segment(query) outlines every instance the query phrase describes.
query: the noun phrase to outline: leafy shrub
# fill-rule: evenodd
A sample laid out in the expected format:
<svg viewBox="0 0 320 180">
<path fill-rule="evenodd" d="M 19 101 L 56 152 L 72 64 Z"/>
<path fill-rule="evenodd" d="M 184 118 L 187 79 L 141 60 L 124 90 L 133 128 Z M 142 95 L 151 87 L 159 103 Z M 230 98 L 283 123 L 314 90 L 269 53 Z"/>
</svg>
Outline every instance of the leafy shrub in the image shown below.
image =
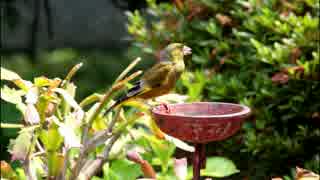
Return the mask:
<svg viewBox="0 0 320 180">
<path fill-rule="evenodd" d="M 141 177 L 161 179 L 192 179 L 191 167 L 187 168 L 187 158 L 173 159 L 176 146 L 190 151 L 195 149 L 181 141 L 165 134 L 166 139 L 158 139 L 150 112 L 149 106 L 139 101 L 131 101 L 124 104 L 132 108 L 116 107 L 112 113 L 105 114 L 107 106 L 114 101 L 111 99 L 127 86 L 133 86 L 128 82 L 142 73 L 139 70 L 126 78 L 126 74 L 141 60 L 137 59 L 130 64 L 119 76 L 111 87 L 104 94 L 94 93 L 85 98 L 79 103 L 75 99 L 77 87 L 71 80 L 82 64 L 78 64 L 72 68 L 63 80 L 59 78 L 50 79 L 43 76 L 35 77 L 32 82 L 24 79 L 14 72 L 1 67 L 1 79 L 5 84 L 1 89 L 1 99 L 14 105 L 23 116 L 22 121 L 17 124 L 2 122 L 0 130 L 13 128 L 20 129 L 17 137 L 10 140 L 8 151 L 11 155 L 11 164 L 1 160 L 1 179 L 94 179 L 131 180 Z M 207 162 L 207 168 L 201 172 L 204 176 L 222 177 L 239 172 L 231 160 L 221 157 L 210 157 Z M 174 94 L 168 94 L 148 103 L 155 105 L 161 102 L 183 102 L 185 96 Z M 137 113 L 135 108 L 142 112 Z"/>
<path fill-rule="evenodd" d="M 11 155 L 11 160 L 18 163 L 18 167 L 13 169 L 5 161 L 1 161 L 1 170 L 7 173 L 1 174 L 1 178 L 26 179 L 41 179 L 44 177 L 51 179 L 74 179 L 79 176 L 82 177 L 91 177 L 97 173 L 105 162 L 113 155 L 120 153 L 121 147 L 111 152 L 112 147 L 118 139 L 127 134 L 127 128 L 131 127 L 137 119 L 142 117 L 134 112 L 128 114 L 124 114 L 123 109 L 119 108 L 115 109 L 115 113 L 104 115 L 105 108 L 112 100 L 114 93 L 126 87 L 127 82 L 141 74 L 141 70 L 136 72 L 127 77 L 125 77 L 130 70 L 138 63 L 139 59 L 137 59 L 120 75 L 112 86 L 103 94 L 94 93 L 84 99 L 79 103 L 74 100 L 76 92 L 76 86 L 71 80 L 82 64 L 78 64 L 72 68 L 63 80 L 59 78 L 50 79 L 44 76 L 34 77 L 33 82 L 23 79 L 14 72 L 1 67 L 1 80 L 11 82 L 1 87 L 1 99 L 7 102 L 14 104 L 19 111 L 23 114 L 23 122 L 16 124 L 1 123 L 1 128 L 20 128 L 19 134 L 16 139 L 11 140 L 8 149 Z"/>
<path fill-rule="evenodd" d="M 128 12 L 128 30 L 133 38 L 133 47 L 137 48 L 144 52 L 152 54 L 157 58 L 160 49 L 170 42 L 182 42 L 193 48 L 192 60 L 185 60 L 190 71 L 183 75 L 176 89 L 180 93 L 188 93 L 191 102 L 196 100 L 211 101 L 223 101 L 240 103 L 250 106 L 253 111 L 252 119 L 245 123 L 241 134 L 215 147 L 214 153 L 224 152 L 240 166 L 241 176 L 253 179 L 259 179 L 284 174 L 290 174 L 290 169 L 297 165 L 306 167 L 319 173 L 320 169 L 320 145 L 318 141 L 320 137 L 320 111 L 320 76 L 319 43 L 320 39 L 319 22 L 319 1 L 312 0 L 290 1 L 263 1 L 257 0 L 247 1 L 239 0 L 235 1 L 227 0 L 175 0 L 170 3 L 162 3 L 156 4 L 155 0 L 147 0 L 148 4 L 146 11 Z"/>
</svg>

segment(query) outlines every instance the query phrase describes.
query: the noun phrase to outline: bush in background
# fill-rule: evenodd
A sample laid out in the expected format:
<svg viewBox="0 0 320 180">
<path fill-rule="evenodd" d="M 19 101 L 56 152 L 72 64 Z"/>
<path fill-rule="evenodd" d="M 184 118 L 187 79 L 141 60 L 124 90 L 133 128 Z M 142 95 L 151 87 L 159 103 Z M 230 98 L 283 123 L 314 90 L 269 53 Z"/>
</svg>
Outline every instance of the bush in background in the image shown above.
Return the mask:
<svg viewBox="0 0 320 180">
<path fill-rule="evenodd" d="M 148 0 L 148 8 L 144 11 L 136 11 L 128 14 L 129 21 L 128 30 L 133 38 L 133 46 L 138 47 L 141 51 L 152 54 L 158 57 L 159 50 L 170 42 L 182 42 L 193 48 L 192 60 L 185 60 L 190 71 L 184 73 L 176 89 L 179 93 L 187 93 L 190 97 L 189 101 L 220 101 L 241 103 L 251 107 L 253 111 L 253 117 L 244 124 L 242 133 L 222 143 L 210 145 L 214 149 L 213 153 L 225 155 L 236 161 L 241 171 L 240 176 L 255 179 L 290 174 L 290 169 L 296 166 L 301 166 L 319 173 L 320 167 L 320 146 L 319 142 L 320 134 L 320 87 L 319 42 L 320 38 L 319 25 L 319 2 L 315 0 L 277 1 L 271 0 L 267 1 L 255 0 L 247 1 L 239 0 L 235 1 L 227 0 L 175 0 L 170 3 L 164 3 L 156 4 L 155 0 Z"/>
</svg>

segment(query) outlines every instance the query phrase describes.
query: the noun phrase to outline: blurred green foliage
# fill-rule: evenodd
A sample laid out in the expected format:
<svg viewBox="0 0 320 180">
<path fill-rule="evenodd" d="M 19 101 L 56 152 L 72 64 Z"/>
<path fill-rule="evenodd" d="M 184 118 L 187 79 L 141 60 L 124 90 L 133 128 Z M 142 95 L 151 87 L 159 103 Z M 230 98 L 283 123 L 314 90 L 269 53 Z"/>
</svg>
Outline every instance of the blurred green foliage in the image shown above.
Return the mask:
<svg viewBox="0 0 320 180">
<path fill-rule="evenodd" d="M 104 49 L 58 49 L 47 51 L 41 51 L 35 65 L 27 54 L 21 53 L 5 53 L 1 54 L 1 67 L 7 68 L 16 72 L 26 79 L 32 79 L 38 76 L 45 76 L 49 78 L 54 77 L 60 77 L 66 75 L 66 69 L 70 68 L 76 63 L 83 62 L 84 66 L 79 71 L 74 78 L 80 88 L 78 88 L 75 97 L 78 100 L 83 98 L 95 92 L 103 92 L 111 83 L 116 77 L 130 62 L 129 56 L 136 56 L 138 52 L 134 49 L 132 49 L 128 52 L 125 47 L 124 49 L 102 50 Z M 1 122 L 10 123 L 20 123 L 23 115 L 16 109 L 14 105 L 7 103 L 1 99 Z M 18 130 L 12 129 L 2 129 L 2 136 L 0 137 L 1 147 L 1 159 L 8 159 L 7 147 L 6 147 L 9 142 L 9 138 L 17 136 Z M 144 69 L 148 66 L 154 63 L 150 57 L 146 56 L 142 56 L 145 60 L 135 69 Z M 0 85 L 4 85 L 2 81 Z"/>
<path fill-rule="evenodd" d="M 185 60 L 190 71 L 184 74 L 178 84 L 176 90 L 181 93 L 187 93 L 192 101 L 200 100 L 205 101 L 221 101 L 241 103 L 250 106 L 253 112 L 252 118 L 245 123 L 242 132 L 238 135 L 224 142 L 213 145 L 214 153 L 222 153 L 235 160 L 241 172 L 236 179 L 240 177 L 249 177 L 249 179 L 269 179 L 274 176 L 290 174 L 290 169 L 299 166 L 309 168 L 319 174 L 320 154 L 320 123 L 320 60 L 319 1 L 311 0 L 280 1 L 272 0 L 265 1 L 257 0 L 246 1 L 242 0 L 233 1 L 229 0 L 176 0 L 169 3 L 156 4 L 155 0 L 147 0 L 148 7 L 146 11 L 137 11 L 127 14 L 129 19 L 128 30 L 133 38 L 133 47 L 138 47 L 142 52 L 151 54 L 157 57 L 160 49 L 170 42 L 182 42 L 193 48 L 192 60 Z"/>
</svg>

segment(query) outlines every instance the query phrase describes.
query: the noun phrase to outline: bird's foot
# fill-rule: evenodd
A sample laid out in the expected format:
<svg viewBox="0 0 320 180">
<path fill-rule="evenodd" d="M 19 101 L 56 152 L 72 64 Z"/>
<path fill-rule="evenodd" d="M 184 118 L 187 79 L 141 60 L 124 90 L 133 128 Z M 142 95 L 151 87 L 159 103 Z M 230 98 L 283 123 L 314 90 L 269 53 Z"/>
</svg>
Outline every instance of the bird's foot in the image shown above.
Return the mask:
<svg viewBox="0 0 320 180">
<path fill-rule="evenodd" d="M 169 114 L 170 112 L 171 114 L 171 109 L 169 105 L 166 103 L 161 103 L 161 105 L 165 108 L 165 112 Z"/>
</svg>

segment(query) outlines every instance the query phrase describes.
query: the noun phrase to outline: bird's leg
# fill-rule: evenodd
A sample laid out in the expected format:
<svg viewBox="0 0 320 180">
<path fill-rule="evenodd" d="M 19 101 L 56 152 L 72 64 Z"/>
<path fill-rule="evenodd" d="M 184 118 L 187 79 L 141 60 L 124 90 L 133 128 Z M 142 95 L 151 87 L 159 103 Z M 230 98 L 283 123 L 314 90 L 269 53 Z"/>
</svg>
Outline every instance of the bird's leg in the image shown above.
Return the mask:
<svg viewBox="0 0 320 180">
<path fill-rule="evenodd" d="M 168 103 L 163 102 L 159 105 L 162 105 L 165 109 L 166 113 L 169 113 L 167 114 L 171 113 L 171 109 L 169 105 L 168 104 Z"/>
</svg>

